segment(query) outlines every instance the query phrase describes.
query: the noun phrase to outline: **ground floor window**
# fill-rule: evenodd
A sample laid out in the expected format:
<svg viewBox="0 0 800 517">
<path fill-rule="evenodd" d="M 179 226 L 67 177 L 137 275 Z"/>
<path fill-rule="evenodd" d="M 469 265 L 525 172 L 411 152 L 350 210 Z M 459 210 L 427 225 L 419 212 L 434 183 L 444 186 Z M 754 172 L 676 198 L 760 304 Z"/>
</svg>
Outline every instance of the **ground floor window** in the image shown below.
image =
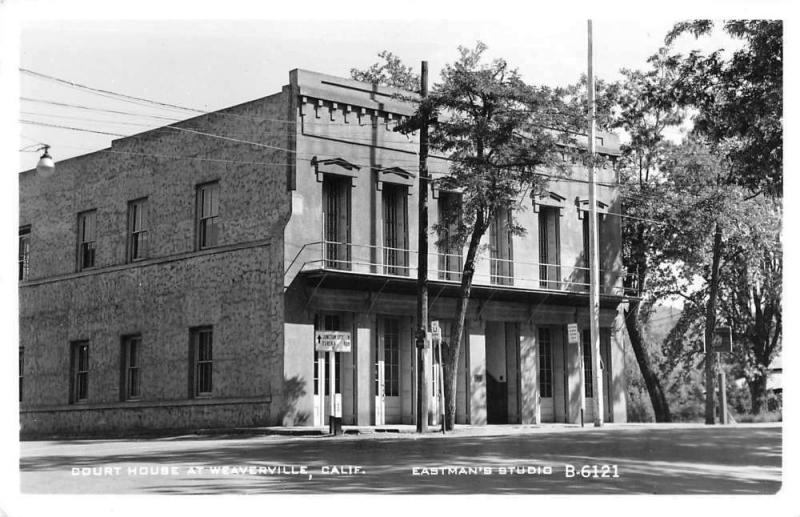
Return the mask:
<svg viewBox="0 0 800 517">
<path fill-rule="evenodd" d="M 212 348 L 213 350 L 213 331 L 212 327 L 199 327 L 191 330 L 191 359 L 190 357 L 192 380 L 192 396 L 202 396 L 211 395 L 213 387 L 212 379 L 213 359 Z"/>
<path fill-rule="evenodd" d="M 87 400 L 88 396 L 89 358 L 89 345 L 88 341 L 80 341 L 71 343 L 71 384 L 70 403 L 81 402 Z"/>
<path fill-rule="evenodd" d="M 141 336 L 128 336 L 123 339 L 122 362 L 123 360 L 122 369 L 123 372 L 122 385 L 123 400 L 130 400 L 139 398 L 141 394 L 141 375 L 140 366 L 141 344 Z"/>
<path fill-rule="evenodd" d="M 19 347 L 19 402 L 22 402 L 23 396 L 23 388 L 24 366 L 24 347 Z"/>
<path fill-rule="evenodd" d="M 383 332 L 382 336 L 383 346 L 383 356 L 384 382 L 385 396 L 399 396 L 399 373 L 400 369 L 399 360 L 399 321 L 396 319 L 385 319 L 383 323 Z"/>
</svg>

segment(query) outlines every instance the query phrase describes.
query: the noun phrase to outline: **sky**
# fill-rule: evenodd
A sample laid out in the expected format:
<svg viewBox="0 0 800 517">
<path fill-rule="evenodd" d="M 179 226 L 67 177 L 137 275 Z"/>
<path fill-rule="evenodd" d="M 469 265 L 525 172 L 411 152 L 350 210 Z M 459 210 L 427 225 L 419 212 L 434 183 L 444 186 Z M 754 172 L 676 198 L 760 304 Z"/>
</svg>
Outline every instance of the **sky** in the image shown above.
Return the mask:
<svg viewBox="0 0 800 517">
<path fill-rule="evenodd" d="M 506 58 L 528 82 L 557 86 L 575 82 L 586 69 L 586 18 L 593 17 L 597 77 L 608 80 L 618 79 L 619 68 L 643 68 L 675 21 L 694 18 L 790 18 L 790 0 L 677 0 L 654 2 L 573 0 L 569 2 L 461 1 L 412 0 L 387 2 L 360 0 L 285 2 L 139 0 L 132 2 L 104 2 L 93 0 L 0 0 L 0 168 L 1 242 L 15 243 L 17 228 L 17 172 L 34 167 L 39 153 L 18 151 L 45 142 L 56 161 L 110 146 L 110 136 L 14 123 L 21 119 L 129 135 L 186 117 L 187 113 L 116 101 L 17 73 L 20 67 L 89 86 L 168 103 L 213 110 L 269 95 L 287 83 L 290 69 L 301 68 L 347 77 L 352 67 L 365 68 L 377 60 L 377 53 L 387 48 L 418 69 L 420 60 L 429 60 L 432 82 L 436 83 L 441 66 L 456 59 L 458 45 L 472 46 L 479 39 L 489 46 L 488 56 Z M 16 422 L 16 404 L 5 395 L 16 394 L 17 300 L 14 251 L 0 254 L 1 324 L 7 330 L 5 354 L 0 362 L 0 402 L 7 422 Z M 743 498 L 691 499 L 648 506 L 648 515 L 694 514 L 714 510 L 731 515 L 763 510 L 764 500 Z M 76 504 L 68 499 L 23 499 L 0 490 L 0 510 L 27 507 L 27 514 L 52 513 L 54 504 Z M 137 506 L 98 499 L 80 501 L 81 509 L 115 509 L 114 515 L 137 515 Z M 16 425 L 0 426 L 0 451 L 6 459 L 18 454 Z M 516 511 L 514 499 L 468 500 L 482 513 Z M 603 499 L 618 515 L 641 515 L 641 499 Z M 707 50 L 731 45 L 724 37 L 688 39 L 679 42 L 679 51 L 699 46 Z M 19 487 L 17 461 L 4 461 L 0 467 L 0 487 Z M 158 499 L 158 513 L 201 509 L 202 501 L 180 502 Z M 797 276 L 790 272 L 786 282 L 785 313 L 793 313 Z M 538 499 L 535 508 L 563 512 L 565 500 Z M 784 458 L 797 460 L 798 440 L 787 441 Z M 786 239 L 786 260 L 791 263 L 796 252 L 795 239 Z M 787 67 L 787 91 L 797 91 L 793 70 Z M 381 506 L 382 510 L 409 513 L 407 504 Z M 787 49 L 793 45 L 793 24 L 787 23 Z M 81 105 L 92 109 L 58 108 L 52 102 Z M 786 422 L 796 431 L 798 422 L 787 409 Z M 787 222 L 796 218 L 792 202 L 786 208 Z M 110 116 L 99 108 L 136 113 Z M 785 486 L 799 479 L 787 468 Z M 792 115 L 795 101 L 787 95 L 786 110 Z M 793 188 L 792 174 L 786 177 L 788 199 Z M 792 170 L 791 146 L 787 146 L 787 170 Z M 787 140 L 792 142 L 791 122 L 787 116 Z M 787 335 L 797 332 L 787 317 Z M 352 501 L 338 500 L 345 507 L 353 508 Z M 792 364 L 793 350 L 783 356 Z M 788 496 L 778 503 L 790 508 Z M 439 511 L 425 499 L 427 510 Z M 19 100 L 20 96 L 48 103 Z M 787 376 L 788 391 L 793 377 Z"/>
<path fill-rule="evenodd" d="M 587 66 L 587 28 L 585 18 L 537 18 L 533 20 L 361 20 L 332 19 L 292 20 L 28 20 L 21 23 L 19 67 L 92 87 L 209 111 L 279 92 L 291 69 L 300 68 L 346 77 L 352 67 L 365 68 L 378 60 L 377 53 L 386 49 L 401 57 L 405 63 L 417 69 L 422 59 L 429 62 L 432 83 L 438 81 L 440 68 L 457 57 L 457 46 L 474 46 L 478 40 L 488 44 L 487 58 L 502 57 L 519 70 L 527 82 L 559 87 L 576 82 Z M 41 142 L 51 146 L 50 154 L 57 160 L 108 147 L 113 136 L 28 124 L 34 122 L 128 135 L 171 122 L 165 119 L 142 116 L 188 118 L 191 113 L 114 100 L 62 84 L 23 74 L 20 78 L 20 141 L 20 170 L 34 168 L 40 153 L 35 150 Z M 596 77 L 608 80 L 620 79 L 620 68 L 646 68 L 646 59 L 663 45 L 664 37 L 678 19 L 598 20 L 594 22 Z M 735 43 L 719 34 L 709 38 L 681 38 L 677 50 L 729 48 Z M 42 101 L 79 105 L 89 109 L 51 105 Z M 124 111 L 135 115 L 108 114 L 96 109 Z"/>
</svg>

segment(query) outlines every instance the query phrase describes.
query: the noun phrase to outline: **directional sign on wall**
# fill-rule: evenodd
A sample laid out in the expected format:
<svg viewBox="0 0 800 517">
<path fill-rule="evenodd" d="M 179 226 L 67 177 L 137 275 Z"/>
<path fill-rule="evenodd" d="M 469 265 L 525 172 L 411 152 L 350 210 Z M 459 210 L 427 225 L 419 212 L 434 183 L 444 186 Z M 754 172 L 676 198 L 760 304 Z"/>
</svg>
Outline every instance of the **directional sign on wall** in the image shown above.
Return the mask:
<svg viewBox="0 0 800 517">
<path fill-rule="evenodd" d="M 351 352 L 351 333 L 342 331 L 315 331 L 315 351 L 334 352 Z"/>
<path fill-rule="evenodd" d="M 568 344 L 579 344 L 579 340 L 580 342 L 578 327 L 577 323 L 570 323 L 567 325 L 568 337 Z"/>
</svg>

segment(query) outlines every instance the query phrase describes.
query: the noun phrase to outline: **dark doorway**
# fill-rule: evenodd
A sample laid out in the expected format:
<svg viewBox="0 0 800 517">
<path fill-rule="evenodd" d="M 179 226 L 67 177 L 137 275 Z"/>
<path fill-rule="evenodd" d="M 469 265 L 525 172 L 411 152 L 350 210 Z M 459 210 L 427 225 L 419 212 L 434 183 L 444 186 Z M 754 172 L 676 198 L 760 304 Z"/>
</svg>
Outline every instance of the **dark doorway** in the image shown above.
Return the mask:
<svg viewBox="0 0 800 517">
<path fill-rule="evenodd" d="M 492 374 L 487 374 L 487 424 L 504 424 L 508 423 L 508 386 L 505 376 L 500 376 L 500 378 L 495 378 Z"/>
<path fill-rule="evenodd" d="M 487 424 L 508 424 L 509 408 L 509 390 L 508 383 L 509 379 L 506 337 L 507 325 L 500 321 L 487 321 L 485 325 L 486 339 L 486 386 Z"/>
</svg>

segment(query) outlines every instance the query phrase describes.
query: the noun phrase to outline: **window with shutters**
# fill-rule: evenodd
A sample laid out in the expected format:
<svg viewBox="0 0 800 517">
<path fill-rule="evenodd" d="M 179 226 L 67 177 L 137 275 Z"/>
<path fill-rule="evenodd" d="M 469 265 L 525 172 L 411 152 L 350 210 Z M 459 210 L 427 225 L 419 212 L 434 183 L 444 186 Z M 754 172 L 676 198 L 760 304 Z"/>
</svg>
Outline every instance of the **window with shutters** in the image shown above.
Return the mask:
<svg viewBox="0 0 800 517">
<path fill-rule="evenodd" d="M 438 201 L 439 215 L 439 278 L 443 280 L 460 281 L 463 267 L 462 256 L 462 246 L 454 238 L 457 234 L 458 228 L 461 222 L 462 216 L 461 195 L 453 192 L 440 192 Z"/>
<path fill-rule="evenodd" d="M 325 174 L 322 185 L 323 201 L 323 211 L 325 246 L 325 267 L 337 269 L 350 269 L 351 259 L 351 248 L 350 244 L 351 232 L 351 178 L 332 174 Z"/>
<path fill-rule="evenodd" d="M 546 289 L 560 289 L 560 230 L 559 226 L 560 218 L 560 209 L 555 207 L 540 207 L 538 215 L 539 231 L 539 273 L 540 287 Z"/>
<path fill-rule="evenodd" d="M 511 230 L 511 211 L 507 209 L 498 209 L 490 224 L 490 255 L 491 283 L 498 285 L 513 285 L 514 272 L 513 267 L 512 233 Z"/>
<path fill-rule="evenodd" d="M 408 187 L 404 185 L 384 183 L 382 190 L 383 212 L 383 229 L 384 259 L 385 273 L 391 275 L 409 276 L 408 227 Z"/>
<path fill-rule="evenodd" d="M 589 216 L 588 212 L 584 212 L 583 223 L 583 266 L 584 290 L 589 293 L 591 280 L 590 271 L 590 241 Z M 601 226 L 603 218 L 602 214 L 597 214 L 598 252 L 598 259 L 601 275 L 599 280 L 599 284 L 602 291 L 602 273 L 604 269 L 602 257 L 603 257 L 602 248 L 603 244 Z"/>
</svg>

